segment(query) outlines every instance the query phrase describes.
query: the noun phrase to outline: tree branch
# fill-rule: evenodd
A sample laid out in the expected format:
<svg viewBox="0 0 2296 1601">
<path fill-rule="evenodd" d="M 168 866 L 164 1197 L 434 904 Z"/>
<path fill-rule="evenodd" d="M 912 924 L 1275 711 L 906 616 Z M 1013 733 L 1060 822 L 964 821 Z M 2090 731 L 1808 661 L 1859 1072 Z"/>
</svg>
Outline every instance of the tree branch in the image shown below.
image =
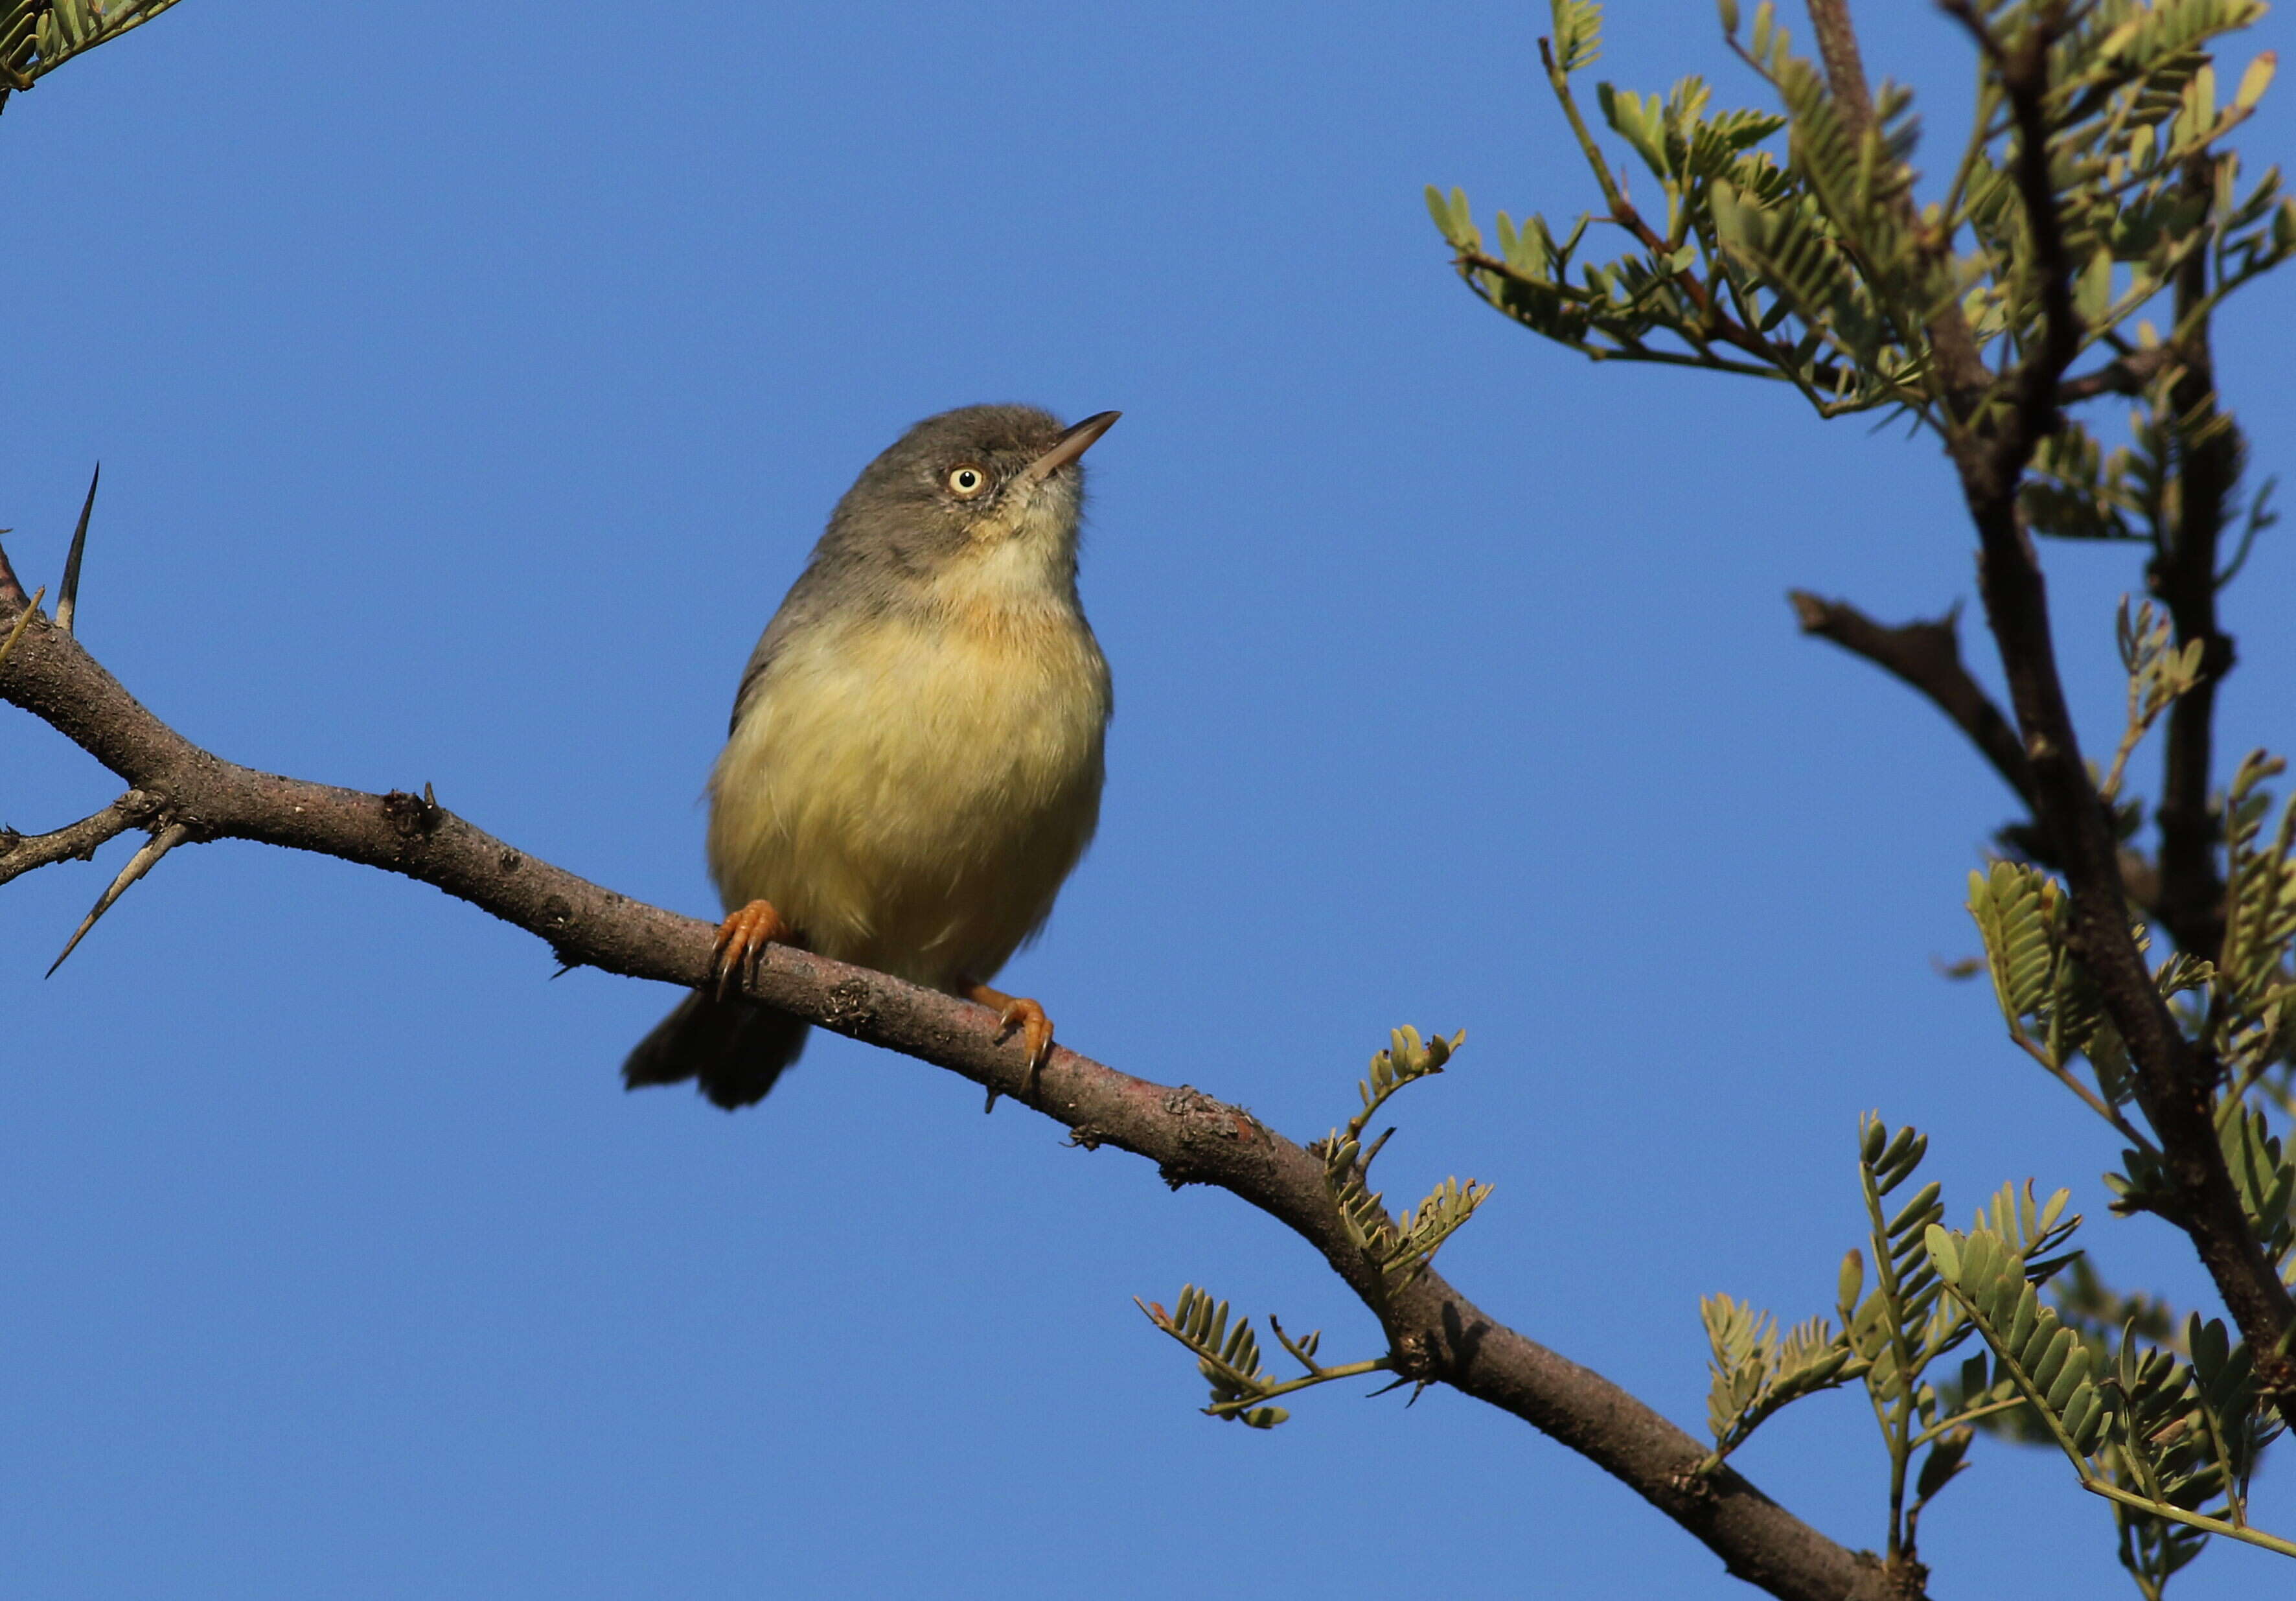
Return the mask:
<svg viewBox="0 0 2296 1601">
<path fill-rule="evenodd" d="M 2141 396 L 2160 374 L 2185 357 L 2186 353 L 2178 343 L 2164 343 L 2130 353 L 2090 372 L 2062 380 L 2057 390 L 2057 404 L 2062 406 L 2111 395 Z"/>
<path fill-rule="evenodd" d="M 1132 1077 L 1061 1047 L 1033 1073 L 1021 1042 L 1002 1039 L 991 1010 L 780 944 L 768 946 L 743 992 L 821 1026 L 951 1071 L 1067 1126 L 1079 1146 L 1115 1145 L 1153 1161 L 1168 1183 L 1216 1185 L 1263 1211 L 1308 1242 L 1381 1320 L 1400 1375 L 1448 1385 L 1519 1416 L 1620 1479 L 1716 1553 L 1732 1573 L 1791 1601 L 1908 1601 L 1873 1558 L 1834 1543 L 1767 1498 L 1733 1469 L 1699 1475 L 1706 1448 L 1620 1386 L 1505 1327 L 1429 1269 L 1399 1289 L 1382 1282 L 1349 1237 L 1325 1186 L 1322 1159 L 1209 1094 Z M 201 750 L 143 707 L 69 635 L 37 615 L 0 673 L 0 697 L 38 716 L 135 787 L 105 813 L 41 840 L 89 839 L 144 807 L 201 838 L 233 837 L 302 850 L 406 874 L 546 940 L 563 962 L 689 987 L 710 979 L 714 926 L 613 893 L 490 836 L 422 795 L 366 793 L 254 771 Z"/>
<path fill-rule="evenodd" d="M 2050 165 L 2048 58 L 2062 9 L 2046 6 L 2021 38 L 1998 41 L 1963 0 L 1945 0 L 1997 62 L 2017 135 L 2013 175 L 2025 206 L 2042 321 L 2040 334 L 2006 383 L 2011 404 L 1985 411 L 1977 426 L 1956 428 L 1948 444 L 1980 542 L 1980 584 L 2033 776 L 2037 817 L 2055 848 L 2073 903 L 2072 940 L 2134 1062 L 2136 1099 L 2161 1141 L 2176 1197 L 2174 1222 L 2185 1230 L 2253 1353 L 2261 1386 L 2285 1415 L 2296 1419 L 2296 1367 L 2285 1347 L 2296 1307 L 2251 1229 L 2218 1141 L 2211 1104 L 2218 1068 L 2184 1036 L 2132 938 L 2113 824 L 2082 758 L 2054 654 L 2043 571 L 2017 504 L 2023 473 L 2038 442 L 2055 422 L 2058 383 L 2078 351 L 2080 337 Z"/>
<path fill-rule="evenodd" d="M 1853 138 L 1861 136 L 1873 124 L 1874 115 L 1869 86 L 1864 73 L 1861 54 L 1846 0 L 1808 0 L 1807 8 L 1818 45 L 1828 83 L 1843 119 L 1844 127 Z"/>
<path fill-rule="evenodd" d="M 2160 832 L 2161 918 L 2179 948 L 2198 956 L 2215 957 L 2224 942 L 2226 886 L 2216 865 L 2221 823 L 2209 805 L 2213 755 L 2213 716 L 2218 686 L 2235 663 L 2234 640 L 2218 627 L 2216 603 L 2219 539 L 2229 499 L 2242 468 L 2243 442 L 2231 420 L 2218 413 L 2208 322 L 2208 251 L 2195 249 L 2178 270 L 2176 286 L 2177 329 L 2186 353 L 2169 391 L 2170 427 L 2185 443 L 2178 454 L 2175 519 L 2147 571 L 2151 586 L 2169 609 L 2177 642 L 2203 641 L 2198 681 L 2169 708 L 2166 735 L 2162 792 L 2155 814 Z M 2214 160 L 2196 155 L 2183 175 L 2184 198 L 2208 205 L 2215 192 Z"/>
<path fill-rule="evenodd" d="M 96 849 L 114 837 L 148 824 L 158 812 L 158 798 L 133 789 L 103 809 L 80 821 L 47 833 L 29 836 L 0 827 L 0 885 L 35 869 L 69 859 L 91 859 Z"/>
<path fill-rule="evenodd" d="M 1808 591 L 1793 590 L 1788 595 L 1804 633 L 1825 638 L 1884 669 L 1924 695 L 1961 729 L 2030 811 L 2037 811 L 2030 762 L 2007 719 L 1961 662 L 1957 637 L 1958 606 L 1939 620 L 1885 628 L 1845 602 L 1825 600 Z"/>
<path fill-rule="evenodd" d="M 1807 5 L 1832 94 L 1844 127 L 1853 138 L 1863 139 L 1874 133 L 1874 111 L 1847 0 L 1808 0 Z M 1973 417 L 1992 381 L 1980 350 L 1956 298 L 1945 298 L 1925 324 L 1947 415 L 1956 423 Z M 1899 202 L 1899 223 L 1910 234 L 1923 232 L 1909 190 Z M 1949 251 L 1949 242 L 1939 239 L 1933 248 Z"/>
</svg>

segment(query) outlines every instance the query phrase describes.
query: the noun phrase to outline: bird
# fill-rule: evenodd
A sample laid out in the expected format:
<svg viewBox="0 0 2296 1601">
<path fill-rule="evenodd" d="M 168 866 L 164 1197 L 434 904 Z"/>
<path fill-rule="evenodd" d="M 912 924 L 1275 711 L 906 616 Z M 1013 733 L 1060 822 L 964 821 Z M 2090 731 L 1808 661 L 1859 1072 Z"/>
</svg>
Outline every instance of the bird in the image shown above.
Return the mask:
<svg viewBox="0 0 2296 1601">
<path fill-rule="evenodd" d="M 627 1088 L 693 1080 L 712 1103 L 729 1111 L 760 1101 L 804 1047 L 808 1023 L 736 993 L 768 942 L 790 944 L 970 999 L 996 1011 L 1000 1037 L 1021 1032 L 1033 1069 L 1048 1059 L 1054 1027 L 1039 1002 L 988 987 L 1008 958 L 1038 932 L 1097 827 L 1113 698 L 1111 670 L 1081 607 L 1077 581 L 1085 454 L 1121 415 L 1104 410 L 1070 426 L 1035 406 L 968 406 L 919 421 L 866 466 L 845 495 L 749 660 L 736 693 L 727 741 L 708 780 L 707 864 L 726 914 L 716 937 L 711 985 L 691 992 L 628 1055 L 622 1072 Z"/>
</svg>

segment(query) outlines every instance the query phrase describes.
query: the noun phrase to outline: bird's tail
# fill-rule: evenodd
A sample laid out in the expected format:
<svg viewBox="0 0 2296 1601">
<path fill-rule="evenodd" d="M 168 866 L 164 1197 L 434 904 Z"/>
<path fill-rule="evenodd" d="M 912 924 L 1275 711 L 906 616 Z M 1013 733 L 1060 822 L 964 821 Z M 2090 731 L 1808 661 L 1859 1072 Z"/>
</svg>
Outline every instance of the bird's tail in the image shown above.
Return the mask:
<svg viewBox="0 0 2296 1601">
<path fill-rule="evenodd" d="M 700 1090 L 716 1105 L 730 1110 L 761 1101 L 783 1071 L 800 1055 L 809 1028 L 806 1022 L 788 1014 L 738 998 L 721 1000 L 704 991 L 691 992 L 628 1055 L 622 1070 L 627 1088 L 634 1088 L 698 1079 Z"/>
</svg>

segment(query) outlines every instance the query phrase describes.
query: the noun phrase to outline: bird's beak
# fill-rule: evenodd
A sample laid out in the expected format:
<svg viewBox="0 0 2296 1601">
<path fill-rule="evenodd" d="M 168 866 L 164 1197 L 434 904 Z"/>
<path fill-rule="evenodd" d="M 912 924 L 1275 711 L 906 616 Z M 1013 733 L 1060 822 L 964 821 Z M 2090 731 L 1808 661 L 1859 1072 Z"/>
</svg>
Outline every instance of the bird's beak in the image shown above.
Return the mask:
<svg viewBox="0 0 2296 1601">
<path fill-rule="evenodd" d="M 1041 482 L 1077 460 L 1120 418 L 1120 412 L 1111 410 L 1096 414 L 1070 427 L 1058 436 L 1052 447 L 1024 468 L 1021 476 L 1029 483 Z"/>
</svg>

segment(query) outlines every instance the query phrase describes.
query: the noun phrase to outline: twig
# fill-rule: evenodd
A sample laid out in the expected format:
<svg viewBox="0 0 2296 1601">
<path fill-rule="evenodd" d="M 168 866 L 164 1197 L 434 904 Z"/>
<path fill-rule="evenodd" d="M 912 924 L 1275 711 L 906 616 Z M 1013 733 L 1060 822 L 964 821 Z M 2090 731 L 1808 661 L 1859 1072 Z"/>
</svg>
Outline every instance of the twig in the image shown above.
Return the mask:
<svg viewBox="0 0 2296 1601">
<path fill-rule="evenodd" d="M 1611 349 L 1589 344 L 1579 347 L 1595 359 L 1622 359 L 1693 366 L 1808 385 L 1787 364 L 1787 358 L 1771 341 L 1734 318 L 1708 299 L 1702 301 L 1704 342 L 1695 346 L 1696 355 L 1642 348 Z M 1469 267 L 1532 287 L 1557 291 L 1575 300 L 1587 300 L 1562 283 L 1540 280 L 1520 272 L 1503 259 L 1479 250 L 1463 250 L 1455 254 L 1454 267 Z M 1851 374 L 1835 363 L 1812 362 L 1811 376 L 1824 386 L 1838 387 L 1847 382 Z M 1739 363 L 1714 354 L 1706 345 L 1719 342 L 1759 357 L 1758 363 Z M 1684 268 L 1675 277 L 1696 284 L 1695 276 Z M 1648 231 L 1636 216 L 1632 218 L 1639 239 Z"/>
<path fill-rule="evenodd" d="M 1845 0 L 1808 0 L 1807 8 L 1818 44 L 1826 75 L 1848 135 L 1854 140 L 1861 138 L 1874 120 L 1871 98 L 1854 29 Z"/>
<path fill-rule="evenodd" d="M 1852 139 L 1861 139 L 1874 129 L 1874 112 L 1854 28 L 1845 0 L 1808 0 L 1807 6 L 1838 114 Z M 1941 388 L 1939 397 L 1951 423 L 1964 423 L 1976 415 L 1993 380 L 1957 300 L 1947 298 L 1924 325 Z M 1922 226 L 1909 188 L 1897 200 L 1898 224 L 1908 235 L 1932 239 L 1932 250 L 1949 250 L 1949 241 Z"/>
<path fill-rule="evenodd" d="M 78 822 L 47 833 L 29 836 L 0 830 L 0 885 L 37 868 L 70 859 L 91 859 L 96 849 L 111 839 L 148 824 L 156 804 L 154 798 L 133 789 L 102 810 Z"/>
<path fill-rule="evenodd" d="M 2030 810 L 2036 810 L 2031 766 L 2008 720 L 1962 663 L 1958 649 L 1958 606 L 1938 620 L 1890 627 L 1882 625 L 1846 602 L 1825 600 L 1808 591 L 1793 590 L 1787 595 L 1804 633 L 1827 639 L 1887 670 L 1923 694 L 1962 730 Z"/>
<path fill-rule="evenodd" d="M 2098 369 L 2060 382 L 2055 396 L 2060 407 L 2108 395 L 2141 396 L 2161 374 L 2184 358 L 2181 347 L 2164 343 L 2115 360 Z"/>
<path fill-rule="evenodd" d="M 1328 1193 L 1324 1160 L 1202 1092 L 1131 1077 L 1060 1047 L 1033 1072 L 1024 1046 L 1000 1039 L 995 1015 L 958 998 L 779 944 L 745 977 L 744 993 L 824 1028 L 939 1065 L 1062 1123 L 1089 1146 L 1111 1145 L 1154 1161 L 1168 1183 L 1216 1185 L 1271 1215 L 1305 1239 L 1382 1320 L 1398 1373 L 1413 1383 L 1444 1383 L 1523 1419 L 1620 1479 L 1718 1554 L 1734 1574 L 1790 1601 L 1910 1601 L 1901 1584 L 1774 1503 L 1732 1468 L 1698 1477 L 1706 1448 L 1628 1392 L 1498 1323 L 1429 1268 L 1404 1285 L 1382 1283 L 1349 1236 Z M 512 847 L 421 796 L 340 789 L 238 767 L 196 747 L 137 702 L 70 636 L 37 619 L 0 675 L 0 697 L 49 723 L 204 838 L 238 838 L 313 851 L 427 882 L 550 942 L 562 961 L 690 988 L 710 981 L 715 925 L 622 897 Z"/>
</svg>

